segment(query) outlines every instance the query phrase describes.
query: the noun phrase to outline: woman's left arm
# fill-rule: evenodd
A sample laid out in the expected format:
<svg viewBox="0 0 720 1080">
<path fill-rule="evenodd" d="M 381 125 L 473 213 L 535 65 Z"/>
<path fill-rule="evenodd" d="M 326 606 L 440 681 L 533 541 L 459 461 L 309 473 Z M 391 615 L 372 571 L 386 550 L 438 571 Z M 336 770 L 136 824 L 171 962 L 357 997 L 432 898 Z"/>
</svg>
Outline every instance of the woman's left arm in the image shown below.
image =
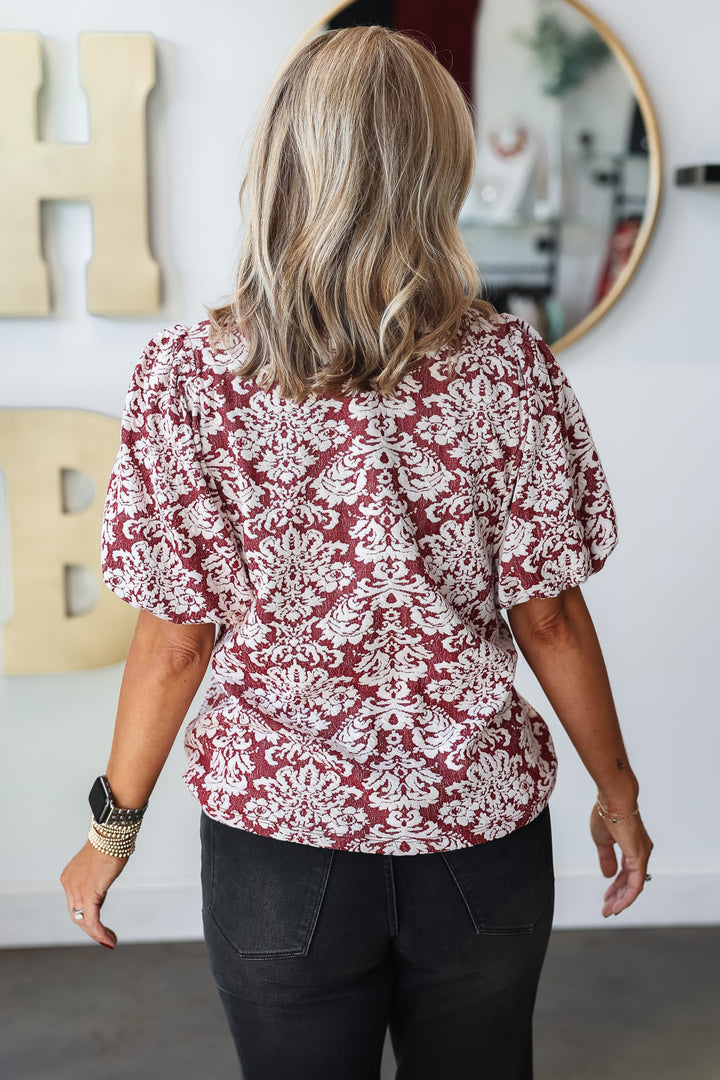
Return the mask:
<svg viewBox="0 0 720 1080">
<path fill-rule="evenodd" d="M 128 654 L 122 681 L 111 751 L 106 772 L 116 806 L 126 808 L 143 807 L 148 800 L 187 712 L 207 669 L 215 638 L 215 624 L 185 625 L 172 623 L 141 610 Z M 83 908 L 84 916 L 79 926 L 95 940 L 113 948 L 117 936 L 100 922 L 99 913 L 108 888 L 125 866 L 127 859 L 103 854 L 88 841 L 65 868 L 61 876 L 69 910 Z"/>
</svg>

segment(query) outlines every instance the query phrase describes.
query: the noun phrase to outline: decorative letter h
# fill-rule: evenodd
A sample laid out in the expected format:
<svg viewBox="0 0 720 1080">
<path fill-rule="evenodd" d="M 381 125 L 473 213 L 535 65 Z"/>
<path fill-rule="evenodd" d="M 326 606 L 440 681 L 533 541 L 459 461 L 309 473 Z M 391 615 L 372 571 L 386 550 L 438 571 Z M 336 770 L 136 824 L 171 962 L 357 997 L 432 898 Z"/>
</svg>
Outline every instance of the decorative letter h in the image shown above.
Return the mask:
<svg viewBox="0 0 720 1080">
<path fill-rule="evenodd" d="M 89 200 L 93 208 L 94 254 L 88 268 L 88 308 L 91 313 L 111 316 L 148 313 L 157 309 L 159 300 L 159 268 L 150 255 L 147 231 L 147 188 L 145 102 L 155 80 L 154 43 L 151 35 L 93 33 L 80 35 L 81 73 L 90 104 L 90 142 L 79 144 L 49 143 L 37 139 L 36 94 L 42 83 L 41 38 L 35 33 L 0 33 L 0 316 L 38 316 L 51 311 L 47 269 L 41 254 L 39 201 L 47 199 Z"/>
</svg>

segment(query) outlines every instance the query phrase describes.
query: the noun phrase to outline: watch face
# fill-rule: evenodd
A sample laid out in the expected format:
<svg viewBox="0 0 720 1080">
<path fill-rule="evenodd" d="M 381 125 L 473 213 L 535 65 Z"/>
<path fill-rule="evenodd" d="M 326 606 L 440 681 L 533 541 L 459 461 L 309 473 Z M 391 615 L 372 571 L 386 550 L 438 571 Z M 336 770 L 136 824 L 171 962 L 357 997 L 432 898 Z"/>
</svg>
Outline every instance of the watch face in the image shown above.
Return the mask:
<svg viewBox="0 0 720 1080">
<path fill-rule="evenodd" d="M 94 783 L 89 795 L 89 802 L 94 819 L 99 824 L 103 823 L 111 813 L 112 807 L 111 793 L 105 777 L 101 775 Z"/>
</svg>

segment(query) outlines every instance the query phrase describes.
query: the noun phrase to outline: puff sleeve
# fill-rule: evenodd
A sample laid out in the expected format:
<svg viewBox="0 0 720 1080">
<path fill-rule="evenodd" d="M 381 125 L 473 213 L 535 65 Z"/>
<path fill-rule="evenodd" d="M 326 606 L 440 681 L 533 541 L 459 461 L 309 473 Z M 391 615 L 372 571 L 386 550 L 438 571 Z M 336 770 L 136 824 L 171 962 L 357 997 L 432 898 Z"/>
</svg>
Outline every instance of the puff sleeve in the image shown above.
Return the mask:
<svg viewBox="0 0 720 1080">
<path fill-rule="evenodd" d="M 236 623 L 243 620 L 252 596 L 240 542 L 226 516 L 220 495 L 207 477 L 202 458 L 209 448 L 200 430 L 202 383 L 185 327 L 163 331 L 147 345 L 132 376 L 123 414 L 119 451 L 109 480 L 102 525 L 101 559 L 104 584 L 129 604 L 175 623 Z"/>
<path fill-rule="evenodd" d="M 566 589 L 580 584 L 601 568 L 617 542 L 616 519 L 609 488 L 585 417 L 570 384 L 549 348 L 533 328 L 519 320 L 515 329 L 521 368 L 520 421 L 520 445 L 514 484 L 497 556 L 496 583 L 498 604 L 507 609 L 532 598 L 556 596 Z"/>
</svg>

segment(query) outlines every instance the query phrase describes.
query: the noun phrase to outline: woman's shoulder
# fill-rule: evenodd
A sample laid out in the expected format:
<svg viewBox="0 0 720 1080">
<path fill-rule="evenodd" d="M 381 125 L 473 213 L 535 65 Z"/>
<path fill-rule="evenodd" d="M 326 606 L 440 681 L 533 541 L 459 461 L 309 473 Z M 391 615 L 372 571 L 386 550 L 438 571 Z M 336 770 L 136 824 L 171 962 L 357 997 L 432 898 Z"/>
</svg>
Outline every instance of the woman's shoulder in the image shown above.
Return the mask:
<svg viewBox="0 0 720 1080">
<path fill-rule="evenodd" d="M 531 324 L 515 314 L 494 310 L 482 310 L 471 307 L 465 310 L 463 317 L 467 332 L 471 339 L 486 346 L 499 346 L 508 343 L 516 347 L 525 343 L 527 339 L 540 342 L 543 338 Z"/>
<path fill-rule="evenodd" d="M 538 371 L 546 362 L 547 348 L 537 330 L 521 318 L 511 313 L 468 308 L 464 314 L 461 329 L 461 343 L 453 358 L 453 368 L 457 371 L 467 370 L 468 375 L 481 371 L 493 382 L 523 383 L 534 381 Z"/>
<path fill-rule="evenodd" d="M 126 402 L 126 415 L 135 414 L 139 417 L 158 414 L 176 418 L 178 422 L 201 411 L 202 400 L 212 389 L 213 385 L 232 364 L 233 360 L 224 350 L 213 347 L 210 341 L 210 320 L 203 320 L 192 324 L 178 323 L 166 326 L 156 332 L 143 348 L 133 373 Z"/>
<path fill-rule="evenodd" d="M 496 312 L 488 319 L 478 318 L 474 312 L 471 316 L 470 342 L 486 356 L 498 356 L 509 378 L 517 377 L 521 385 L 530 392 L 543 392 L 552 384 L 569 385 L 566 374 L 549 345 L 535 327 L 519 316 L 505 312 Z"/>
<path fill-rule="evenodd" d="M 157 366 L 169 364 L 191 367 L 193 363 L 198 364 L 202 361 L 224 363 L 236 362 L 238 356 L 246 346 L 245 340 L 239 332 L 222 342 L 212 337 L 210 320 L 206 318 L 192 323 L 175 323 L 157 331 L 145 347 L 144 355 L 149 362 L 155 361 Z"/>
<path fill-rule="evenodd" d="M 207 385 L 237 366 L 245 346 L 244 339 L 237 335 L 233 342 L 222 343 L 213 340 L 209 318 L 192 323 L 175 323 L 160 330 L 152 337 L 143 350 L 136 371 L 136 376 L 149 388 L 174 392 L 182 388 L 186 394 L 193 396 L 202 390 L 203 385 Z"/>
</svg>

